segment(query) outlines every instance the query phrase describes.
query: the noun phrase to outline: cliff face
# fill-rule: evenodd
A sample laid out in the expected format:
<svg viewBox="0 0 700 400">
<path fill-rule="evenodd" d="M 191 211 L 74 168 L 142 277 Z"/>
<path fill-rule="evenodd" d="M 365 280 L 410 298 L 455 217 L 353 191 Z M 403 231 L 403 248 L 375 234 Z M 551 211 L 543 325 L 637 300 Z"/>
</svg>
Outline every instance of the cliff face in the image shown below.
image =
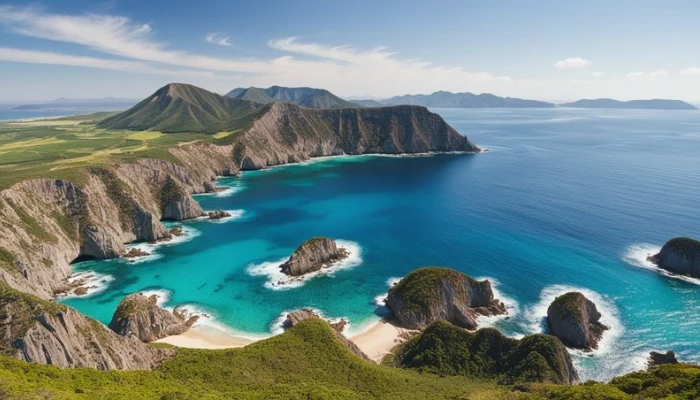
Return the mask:
<svg viewBox="0 0 700 400">
<path fill-rule="evenodd" d="M 507 313 L 504 304 L 495 298 L 489 280 L 477 281 L 457 271 L 445 268 L 436 267 L 420 268 L 410 273 L 389 291 L 386 304 L 403 327 L 411 329 L 422 329 L 439 320 L 446 320 L 458 326 L 472 330 L 477 328 L 477 315 L 495 315 Z"/>
<path fill-rule="evenodd" d="M 66 368 L 71 367 L 88 367 L 103 370 L 121 370 L 152 369 L 165 359 L 175 355 L 174 349 L 156 349 L 148 346 L 134 338 L 127 338 L 117 335 L 98 322 L 79 313 L 71 308 L 41 300 L 33 296 L 16 291 L 0 282 L 0 332 L 2 336 L 0 348 L 4 354 L 27 361 L 55 365 Z"/>
<path fill-rule="evenodd" d="M 587 299 L 583 294 L 576 292 L 570 292 L 556 298 L 548 308 L 547 315 L 547 319 L 548 325 L 553 335 L 557 337 L 567 346 L 589 350 L 597 348 L 598 343 L 604 332 L 609 328 L 599 322 L 601 315 L 594 303 Z"/>
<path fill-rule="evenodd" d="M 690 276 L 700 278 L 700 242 L 696 240 L 688 238 L 674 238 L 665 243 L 659 253 L 650 257 L 649 260 L 653 262 L 663 269 L 676 273 Z"/>
<path fill-rule="evenodd" d="M 500 383 L 511 384 L 526 382 L 537 382 L 561 384 L 574 384 L 579 382 L 578 374 L 566 349 L 557 338 L 547 335 L 530 335 L 519 340 L 506 337 L 497 330 L 490 328 L 480 329 L 475 332 L 469 332 L 444 321 L 437 321 L 428 327 L 418 336 L 410 340 L 398 350 L 394 362 L 398 366 L 443 375 L 461 375 L 477 378 L 496 378 Z"/>
<path fill-rule="evenodd" d="M 293 276 L 299 276 L 311 272 L 317 271 L 348 256 L 347 251 L 342 248 L 338 248 L 334 240 L 329 238 L 317 237 L 308 240 L 298 247 L 286 262 L 280 266 L 283 273 Z"/>
<path fill-rule="evenodd" d="M 148 297 L 136 292 L 124 298 L 120 303 L 109 325 L 110 329 L 122 336 L 134 336 L 144 342 L 151 342 L 172 335 L 178 335 L 188 330 L 197 319 L 196 315 L 187 319 L 183 312 L 171 312 L 162 308 L 157 305 L 157 299 L 155 295 Z"/>
</svg>

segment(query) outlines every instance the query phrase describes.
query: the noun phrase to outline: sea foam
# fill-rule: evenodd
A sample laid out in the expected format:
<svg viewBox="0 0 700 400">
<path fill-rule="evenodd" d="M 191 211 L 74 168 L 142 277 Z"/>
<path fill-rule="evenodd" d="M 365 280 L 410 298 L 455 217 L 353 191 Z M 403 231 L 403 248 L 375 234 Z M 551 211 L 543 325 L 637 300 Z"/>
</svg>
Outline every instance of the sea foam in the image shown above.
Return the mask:
<svg viewBox="0 0 700 400">
<path fill-rule="evenodd" d="M 201 235 L 200 231 L 188 225 L 180 225 L 184 233 L 180 236 L 174 236 L 169 240 L 165 240 L 152 243 L 145 242 L 128 244 L 124 247 L 128 250 L 135 248 L 150 254 L 146 256 L 125 259 L 121 259 L 131 264 L 137 264 L 157 260 L 164 256 L 158 252 L 159 247 L 176 245 L 190 241 Z M 175 226 L 171 224 L 165 227 L 170 227 Z"/>
<path fill-rule="evenodd" d="M 478 326 L 479 328 L 495 326 L 499 321 L 516 316 L 519 313 L 520 309 L 519 303 L 514 299 L 503 294 L 498 288 L 500 283 L 497 279 L 490 277 L 479 277 L 477 278 L 473 278 L 479 281 L 487 280 L 491 283 L 492 291 L 496 300 L 500 300 L 506 306 L 507 314 L 487 316 L 481 315 L 477 317 Z"/>
<path fill-rule="evenodd" d="M 111 282 L 115 279 L 112 275 L 99 273 L 89 270 L 74 273 L 69 277 L 67 281 L 69 285 L 75 284 L 81 281 L 84 283 L 79 287 L 84 287 L 88 292 L 84 295 L 77 295 L 72 291 L 56 296 L 62 299 L 73 298 L 79 297 L 83 298 L 92 296 L 105 290 Z"/>
<path fill-rule="evenodd" d="M 700 279 L 682 275 L 675 274 L 671 272 L 658 267 L 653 263 L 647 259 L 649 256 L 657 254 L 661 249 L 661 247 L 653 244 L 642 243 L 629 246 L 622 255 L 622 259 L 628 264 L 637 267 L 653 271 L 668 277 L 685 281 L 696 285 L 700 285 Z"/>
<path fill-rule="evenodd" d="M 250 265 L 247 269 L 247 273 L 252 276 L 266 276 L 268 279 L 264 286 L 267 288 L 275 290 L 282 290 L 295 288 L 303 286 L 305 282 L 319 276 L 332 276 L 338 271 L 354 267 L 362 263 L 361 252 L 361 248 L 358 243 L 344 240 L 336 240 L 338 247 L 344 248 L 348 253 L 348 257 L 338 262 L 327 268 L 306 274 L 300 277 L 291 277 L 281 272 L 280 265 L 287 261 L 288 257 L 273 261 Z"/>
<path fill-rule="evenodd" d="M 222 210 L 230 214 L 230 216 L 218 219 L 211 219 L 207 216 L 199 217 L 198 220 L 206 220 L 213 223 L 223 223 L 235 220 L 242 218 L 244 214 L 244 210 L 240 209 L 235 210 Z"/>
</svg>

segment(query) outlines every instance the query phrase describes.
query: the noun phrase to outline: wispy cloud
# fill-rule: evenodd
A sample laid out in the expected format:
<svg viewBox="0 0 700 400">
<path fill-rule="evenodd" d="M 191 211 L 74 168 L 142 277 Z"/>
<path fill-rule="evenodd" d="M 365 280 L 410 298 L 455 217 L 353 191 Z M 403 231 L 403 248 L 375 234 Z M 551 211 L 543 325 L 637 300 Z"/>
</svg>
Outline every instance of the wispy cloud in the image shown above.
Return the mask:
<svg viewBox="0 0 700 400">
<path fill-rule="evenodd" d="M 306 43 L 296 37 L 276 39 L 269 42 L 269 47 L 284 53 L 277 57 L 265 59 L 211 57 L 187 51 L 173 49 L 155 38 L 156 33 L 150 25 L 135 23 L 126 17 L 94 14 L 72 15 L 51 14 L 37 8 L 0 6 L 0 26 L 11 32 L 32 37 L 81 45 L 91 50 L 124 58 L 132 62 L 214 72 L 232 72 L 249 74 L 248 83 L 254 85 L 317 85 L 344 93 L 371 93 L 377 95 L 391 95 L 401 92 L 426 92 L 448 87 L 458 90 L 474 90 L 494 89 L 493 85 L 507 85 L 513 81 L 508 77 L 496 75 L 486 72 L 470 72 L 461 67 L 434 65 L 427 61 L 400 58 L 398 54 L 382 47 L 360 50 L 347 46 L 332 46 L 316 43 Z M 222 36 L 212 36 L 212 41 L 221 40 Z M 227 37 L 224 43 L 230 43 Z"/>
<path fill-rule="evenodd" d="M 221 46 L 229 47 L 233 45 L 232 44 L 229 36 L 224 36 L 220 33 L 210 33 L 205 36 L 205 41 L 209 43 Z"/>
<path fill-rule="evenodd" d="M 691 68 L 687 68 L 680 71 L 681 74 L 687 76 L 695 76 L 700 75 L 700 68 L 698 67 L 689 67 Z"/>
<path fill-rule="evenodd" d="M 596 71 L 591 73 L 591 76 L 599 78 L 599 77 L 603 77 L 606 76 L 606 72 L 604 71 Z"/>
<path fill-rule="evenodd" d="M 571 57 L 566 59 L 557 61 L 554 65 L 557 68 L 581 68 L 591 64 L 591 62 L 583 58 L 579 57 Z"/>
<path fill-rule="evenodd" d="M 645 78 L 643 77 L 652 78 L 660 78 L 665 77 L 668 75 L 667 71 L 661 69 L 661 70 L 652 71 L 652 72 L 637 71 L 631 72 L 625 75 L 624 78 L 626 79 Z"/>
</svg>

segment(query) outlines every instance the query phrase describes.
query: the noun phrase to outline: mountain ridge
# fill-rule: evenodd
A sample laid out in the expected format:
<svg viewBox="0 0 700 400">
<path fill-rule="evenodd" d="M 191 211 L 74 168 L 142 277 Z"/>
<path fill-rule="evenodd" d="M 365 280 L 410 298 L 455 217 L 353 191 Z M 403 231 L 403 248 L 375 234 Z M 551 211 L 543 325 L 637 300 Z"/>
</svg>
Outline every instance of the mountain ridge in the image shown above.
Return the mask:
<svg viewBox="0 0 700 400">
<path fill-rule="evenodd" d="M 445 108 L 554 108 L 555 104 L 542 101 L 508 97 L 502 97 L 489 93 L 476 94 L 469 92 L 459 92 L 457 93 L 441 90 L 429 94 L 403 95 L 391 97 L 383 100 L 356 100 L 355 103 L 369 106 L 378 103 L 383 106 L 390 105 L 406 104 L 413 105 L 420 105 L 428 107 Z"/>
<path fill-rule="evenodd" d="M 599 98 L 595 99 L 582 99 L 572 102 L 562 104 L 558 105 L 561 107 L 584 108 L 597 108 L 620 109 L 641 109 L 682 110 L 697 110 L 697 107 L 689 103 L 680 100 L 670 99 L 659 99 L 659 98 L 643 100 L 639 100 L 621 101 L 610 98 Z"/>
<path fill-rule="evenodd" d="M 255 87 L 245 88 L 235 88 L 226 94 L 227 97 L 249 100 L 264 104 L 280 101 L 289 102 L 305 107 L 330 109 L 341 108 L 356 108 L 358 105 L 337 96 L 327 90 L 307 87 L 284 87 L 275 85 L 265 89 Z"/>
</svg>

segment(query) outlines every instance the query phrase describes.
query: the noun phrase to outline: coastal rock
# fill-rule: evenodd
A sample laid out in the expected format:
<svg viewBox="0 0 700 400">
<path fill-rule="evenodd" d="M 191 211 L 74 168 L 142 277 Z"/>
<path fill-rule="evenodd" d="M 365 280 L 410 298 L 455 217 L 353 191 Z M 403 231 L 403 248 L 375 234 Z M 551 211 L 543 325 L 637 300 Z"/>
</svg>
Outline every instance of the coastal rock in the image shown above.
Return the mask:
<svg viewBox="0 0 700 400">
<path fill-rule="evenodd" d="M 351 352 L 366 361 L 373 362 L 355 343 L 345 337 L 342 332 L 347 322 L 343 319 L 333 324 L 327 321 L 331 327 L 336 338 Z M 295 310 L 288 313 L 282 326 L 286 330 L 292 328 L 300 322 L 306 319 L 313 318 L 321 319 L 317 313 L 310 309 L 298 309 L 300 310 Z"/>
<path fill-rule="evenodd" d="M 133 248 L 132 248 L 123 255 L 122 257 L 127 258 L 134 258 L 146 256 L 150 255 L 151 254 L 141 249 L 135 247 Z"/>
<path fill-rule="evenodd" d="M 689 238 L 680 237 L 674 238 L 665 243 L 659 253 L 651 256 L 647 259 L 659 267 L 674 273 L 700 278 L 700 241 Z"/>
<path fill-rule="evenodd" d="M 426 267 L 411 272 L 398 283 L 390 289 L 386 302 L 387 307 L 391 310 L 401 326 L 410 329 L 423 329 L 434 322 L 440 320 L 446 320 L 458 326 L 473 330 L 477 328 L 477 315 L 494 315 L 507 314 L 506 307 L 502 302 L 495 298 L 489 280 L 477 281 L 462 273 L 451 269 L 439 267 Z"/>
<path fill-rule="evenodd" d="M 138 293 L 134 293 L 124 298 L 120 303 L 109 325 L 110 329 L 122 336 L 134 336 L 144 342 L 151 342 L 167 336 L 183 334 L 197 321 L 198 315 L 186 319 L 185 312 L 170 312 L 158 306 L 156 294 L 148 297 Z"/>
<path fill-rule="evenodd" d="M 184 188 L 180 185 L 170 176 L 168 176 L 162 186 L 159 194 L 163 220 L 180 221 L 196 218 L 205 215 L 197 202 L 188 195 Z"/>
<path fill-rule="evenodd" d="M 42 300 L 34 296 L 11 289 L 4 282 L 0 285 L 0 351 L 25 361 L 54 365 L 65 368 L 89 367 L 104 370 L 126 370 L 151 369 L 176 353 L 174 349 L 155 348 L 148 346 L 136 339 L 119 336 L 97 321 L 82 315 L 74 309 L 55 303 Z"/>
<path fill-rule="evenodd" d="M 336 243 L 333 239 L 322 237 L 316 237 L 308 240 L 298 247 L 286 262 L 281 265 L 281 271 L 286 274 L 292 276 L 298 276 L 317 271 L 330 266 L 334 263 L 348 257 L 348 252 L 343 248 L 338 247 Z"/>
<path fill-rule="evenodd" d="M 651 369 L 657 366 L 664 364 L 675 364 L 679 363 L 674 352 L 670 350 L 665 353 L 660 353 L 654 351 L 650 352 L 650 356 L 647 363 L 648 368 Z"/>
<path fill-rule="evenodd" d="M 579 292 L 569 292 L 556 298 L 549 306 L 547 312 L 547 323 L 552 334 L 557 337 L 567 346 L 582 349 L 586 351 L 596 349 L 604 331 L 610 328 L 599 322 L 601 315 L 598 311 L 596 305 Z"/>
<path fill-rule="evenodd" d="M 217 220 L 229 217 L 231 216 L 231 214 L 225 211 L 221 210 L 214 210 L 216 211 L 211 211 L 207 213 L 208 218 L 211 220 Z"/>
<path fill-rule="evenodd" d="M 579 382 L 579 377 L 568 352 L 562 343 L 554 336 L 539 334 L 526 336 L 521 339 L 508 338 L 494 328 L 482 328 L 472 333 L 442 320 L 433 323 L 417 336 L 398 349 L 393 361 L 395 366 L 443 375 L 459 375 L 476 378 L 498 379 L 499 383 L 512 384 L 527 382 L 536 382 L 572 385 Z"/>
</svg>

